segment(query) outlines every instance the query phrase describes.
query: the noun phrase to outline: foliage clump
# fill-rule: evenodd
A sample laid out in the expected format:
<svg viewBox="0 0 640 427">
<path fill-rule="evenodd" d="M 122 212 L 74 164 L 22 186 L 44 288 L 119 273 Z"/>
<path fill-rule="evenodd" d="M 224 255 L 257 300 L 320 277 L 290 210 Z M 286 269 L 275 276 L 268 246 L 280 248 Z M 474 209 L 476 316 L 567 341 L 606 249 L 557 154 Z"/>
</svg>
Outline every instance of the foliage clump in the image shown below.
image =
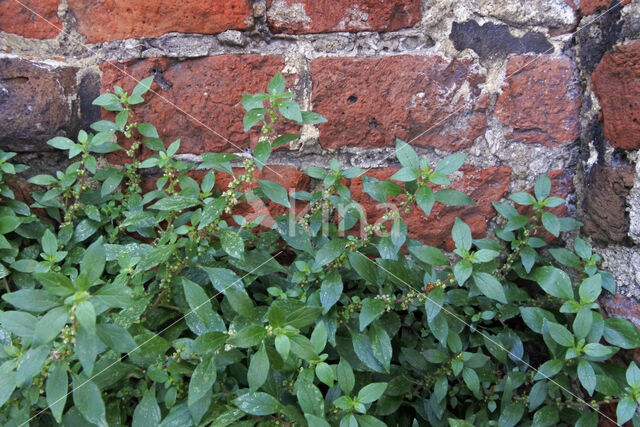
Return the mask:
<svg viewBox="0 0 640 427">
<path fill-rule="evenodd" d="M 451 175 L 462 166 L 466 155 L 458 152 L 432 166 L 403 141 L 397 142 L 396 155 L 402 167 L 389 181 L 369 177 L 359 168 L 342 169 L 334 160 L 329 170 L 313 167 L 305 172 L 320 182 L 318 191 L 291 193 L 277 182 L 256 179 L 274 148 L 296 139 L 296 134 L 276 135 L 279 120 L 311 125 L 325 121 L 319 114 L 301 111 L 278 73 L 265 93 L 243 96 L 245 131 L 262 122 L 261 136 L 250 157 L 221 153 L 204 154 L 198 165 L 175 159 L 180 141 L 165 146 L 153 124 L 133 122 L 132 108 L 141 103 L 153 79 L 142 80 L 130 94 L 118 87 L 93 102 L 116 114 L 114 121 L 100 120 L 74 141 L 58 136 L 48 142 L 75 161 L 54 176 L 37 174 L 29 182 L 41 187 L 30 206 L 14 199 L 7 178 L 25 168 L 10 163 L 12 153 L 0 153 L 0 277 L 4 283 L 0 308 L 0 424 L 5 425 L 88 425 L 302 425 L 317 426 L 500 425 L 598 425 L 598 412 L 603 405 L 617 404 L 617 422 L 640 421 L 635 411 L 640 393 L 640 371 L 633 362 L 627 367 L 611 360 L 619 350 L 640 347 L 640 334 L 629 321 L 601 316 L 597 300 L 603 292 L 615 293 L 615 280 L 597 267 L 600 257 L 579 237 L 571 247 L 548 248 L 548 238 L 578 228 L 579 222 L 550 212 L 565 201 L 551 195 L 551 182 L 545 174 L 538 179 L 533 192 L 512 194 L 509 201 L 493 203 L 504 220 L 494 236 L 474 240 L 469 227 L 458 218 L 452 230 L 453 254 L 411 239 L 402 215 L 419 208 L 428 216 L 436 203 L 457 206 L 473 203 L 464 193 L 449 188 Z M 303 213 L 248 220 L 234 209 L 248 200 L 264 200 L 289 208 L 293 199 L 308 204 Z M 382 219 L 371 224 L 345 185 L 347 179 L 362 179 L 365 193 L 388 209 Z M 130 161 L 123 166 L 99 169 L 96 155 L 123 150 Z M 223 173 L 233 176 L 227 188 L 220 189 L 214 184 Z M 143 194 L 139 184 L 153 175 L 155 188 Z M 195 170 L 205 171 L 200 183 L 189 175 Z M 125 150 L 117 141 L 130 140 Z"/>
</svg>

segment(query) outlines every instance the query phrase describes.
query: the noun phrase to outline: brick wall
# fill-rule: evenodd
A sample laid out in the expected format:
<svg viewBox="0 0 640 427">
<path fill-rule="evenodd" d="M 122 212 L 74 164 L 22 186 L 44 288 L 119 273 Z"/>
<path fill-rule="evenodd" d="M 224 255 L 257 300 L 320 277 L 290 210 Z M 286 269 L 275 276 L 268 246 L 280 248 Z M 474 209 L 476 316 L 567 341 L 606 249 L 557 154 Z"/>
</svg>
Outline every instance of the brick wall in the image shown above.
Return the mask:
<svg viewBox="0 0 640 427">
<path fill-rule="evenodd" d="M 568 209 L 586 224 L 582 233 L 600 247 L 606 263 L 618 279 L 621 296 L 606 303 L 611 314 L 632 316 L 640 299 L 640 29 L 640 2 L 599 0 L 367 0 L 153 0 L 0 0 L 0 148 L 20 152 L 20 159 L 31 164 L 34 171 L 58 169 L 64 161 L 44 143 L 54 135 L 73 136 L 101 116 L 91 99 L 116 84 L 130 90 L 138 80 L 153 73 L 156 77 L 148 102 L 135 112 L 141 120 L 153 122 L 166 142 L 182 138 L 181 155 L 191 158 L 206 151 L 233 152 L 255 145 L 258 134 L 242 132 L 241 93 L 263 90 L 272 74 L 282 69 L 303 108 L 321 113 L 330 121 L 317 127 L 305 126 L 290 150 L 277 150 L 270 161 L 289 181 L 306 188 L 315 185 L 298 172 L 308 165 L 326 166 L 334 156 L 344 165 L 371 168 L 369 175 L 388 178 L 397 166 L 391 157 L 395 138 L 404 138 L 432 161 L 459 150 L 471 153 L 463 175 L 453 185 L 472 194 L 476 207 L 439 209 L 428 222 L 416 211 L 407 219 L 417 238 L 446 248 L 449 230 L 456 215 L 465 218 L 477 236 L 491 230 L 496 213 L 489 203 L 510 192 L 530 188 L 538 173 L 550 172 L 558 193 L 569 197 Z M 376 206 L 368 203 L 357 183 L 352 183 L 351 193 L 375 216 Z M 118 164 L 118 156 L 106 160 Z"/>
</svg>

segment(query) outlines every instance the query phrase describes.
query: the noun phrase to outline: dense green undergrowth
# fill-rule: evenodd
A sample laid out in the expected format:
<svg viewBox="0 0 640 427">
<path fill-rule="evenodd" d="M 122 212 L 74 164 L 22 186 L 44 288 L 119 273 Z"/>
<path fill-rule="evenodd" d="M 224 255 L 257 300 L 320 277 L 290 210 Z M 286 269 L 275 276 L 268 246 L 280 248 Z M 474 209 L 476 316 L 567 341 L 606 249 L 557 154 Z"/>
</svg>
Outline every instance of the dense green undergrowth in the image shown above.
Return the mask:
<svg viewBox="0 0 640 427">
<path fill-rule="evenodd" d="M 54 176 L 38 175 L 29 180 L 38 187 L 30 206 L 14 199 L 7 181 L 25 168 L 11 164 L 12 153 L 0 153 L 0 277 L 3 281 L 0 320 L 0 425 L 43 425 L 226 426 L 279 425 L 340 426 L 597 425 L 600 407 L 617 407 L 617 422 L 639 421 L 635 408 L 640 397 L 640 369 L 611 361 L 618 350 L 640 347 L 640 334 L 627 320 L 602 317 L 597 301 L 603 292 L 616 293 L 612 276 L 598 268 L 599 256 L 579 237 L 568 247 L 548 247 L 548 237 L 576 229 L 580 223 L 549 212 L 565 200 L 551 196 L 551 182 L 545 174 L 537 180 L 533 193 L 517 193 L 493 205 L 503 219 L 494 236 L 473 240 L 469 227 L 459 218 L 452 229 L 453 255 L 411 239 L 401 216 L 416 208 L 429 215 L 435 204 L 458 206 L 473 203 L 465 194 L 449 188 L 449 176 L 462 166 L 466 154 L 452 154 L 433 166 L 400 140 L 395 153 L 402 168 L 388 181 L 376 180 L 357 168 L 342 170 L 334 160 L 329 170 L 313 167 L 305 171 L 318 182 L 318 191 L 289 193 L 281 184 L 254 177 L 266 165 L 272 149 L 298 137 L 274 133 L 280 120 L 312 125 L 324 121 L 320 115 L 301 111 L 278 73 L 264 94 L 244 95 L 245 130 L 262 123 L 261 136 L 250 157 L 206 153 L 199 165 L 174 160 L 180 141 L 165 146 L 153 124 L 132 122 L 132 111 L 152 84 L 147 78 L 129 94 L 116 86 L 114 94 L 102 94 L 94 103 L 114 112 L 116 120 L 95 122 L 92 133 L 80 132 L 76 141 L 56 136 L 48 144 L 67 152 L 74 163 Z M 234 213 L 245 200 L 266 200 L 290 209 L 292 199 L 308 205 L 302 213 L 277 216 L 269 229 Z M 344 183 L 362 179 L 365 193 L 388 209 L 382 219 L 370 223 Z M 122 167 L 97 169 L 97 155 L 124 149 L 116 141 L 133 141 L 124 152 L 130 161 Z M 155 189 L 143 194 L 140 189 L 142 172 L 155 177 Z M 217 189 L 216 177 L 234 175 L 227 188 Z M 187 175 L 193 168 L 204 172 L 200 183 Z"/>
</svg>

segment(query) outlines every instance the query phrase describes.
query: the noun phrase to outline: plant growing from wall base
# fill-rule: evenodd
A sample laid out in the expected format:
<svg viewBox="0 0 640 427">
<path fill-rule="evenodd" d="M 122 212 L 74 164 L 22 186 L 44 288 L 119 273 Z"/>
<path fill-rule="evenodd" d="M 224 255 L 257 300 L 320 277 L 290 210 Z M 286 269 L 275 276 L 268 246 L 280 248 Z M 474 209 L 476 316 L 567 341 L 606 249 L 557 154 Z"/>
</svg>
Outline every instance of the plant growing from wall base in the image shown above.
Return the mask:
<svg viewBox="0 0 640 427">
<path fill-rule="evenodd" d="M 619 350 L 640 347 L 640 334 L 627 320 L 602 317 L 597 300 L 603 292 L 616 293 L 612 275 L 598 269 L 599 256 L 579 237 L 568 247 L 548 247 L 549 237 L 578 228 L 579 222 L 550 212 L 565 201 L 551 195 L 551 182 L 545 174 L 537 180 L 533 193 L 517 193 L 493 205 L 504 220 L 494 236 L 474 239 L 468 224 L 457 218 L 451 233 L 455 248 L 450 255 L 413 239 L 402 215 L 418 208 L 428 216 L 436 204 L 457 206 L 473 203 L 465 194 L 450 188 L 450 175 L 462 167 L 466 154 L 452 154 L 433 166 L 400 140 L 395 153 L 402 168 L 389 180 L 378 180 L 357 167 L 343 170 L 335 160 L 329 170 L 313 167 L 305 172 L 320 183 L 318 191 L 289 193 L 280 183 L 255 178 L 275 147 L 292 141 L 296 135 L 276 136 L 274 124 L 284 119 L 307 125 L 324 121 L 320 115 L 301 111 L 278 73 L 264 94 L 244 95 L 245 130 L 262 123 L 262 134 L 249 159 L 226 153 L 208 153 L 198 165 L 175 160 L 180 141 L 165 146 L 153 124 L 132 122 L 133 110 L 153 82 L 146 78 L 129 94 L 119 87 L 94 101 L 115 114 L 114 121 L 100 120 L 74 141 L 57 136 L 48 143 L 67 152 L 74 163 L 55 175 L 37 175 L 29 180 L 43 190 L 34 192 L 31 206 L 14 200 L 5 176 L 22 170 L 8 163 L 12 154 L 0 153 L 0 275 L 3 282 L 0 328 L 0 422 L 4 425 L 34 424 L 159 425 L 269 425 L 350 426 L 415 425 L 567 425 L 596 426 L 602 405 L 617 405 L 617 422 L 640 421 L 635 412 L 640 394 L 640 371 L 633 362 L 626 367 L 611 360 Z M 269 229 L 238 214 L 238 205 L 248 200 L 264 200 L 289 208 L 293 198 L 308 205 L 303 213 L 277 216 Z M 388 208 L 380 221 L 370 223 L 363 208 L 353 201 L 345 180 L 362 179 L 365 194 Z M 123 167 L 98 169 L 96 155 L 121 150 L 116 138 L 131 139 L 125 153 L 131 161 Z M 155 188 L 144 194 L 138 189 L 145 169 L 155 176 Z M 232 175 L 227 189 L 215 186 L 222 174 Z M 200 183 L 189 175 L 195 170 L 205 171 Z M 141 146 L 153 154 L 141 159 Z M 35 208 L 45 210 L 46 216 L 34 215 Z"/>
</svg>

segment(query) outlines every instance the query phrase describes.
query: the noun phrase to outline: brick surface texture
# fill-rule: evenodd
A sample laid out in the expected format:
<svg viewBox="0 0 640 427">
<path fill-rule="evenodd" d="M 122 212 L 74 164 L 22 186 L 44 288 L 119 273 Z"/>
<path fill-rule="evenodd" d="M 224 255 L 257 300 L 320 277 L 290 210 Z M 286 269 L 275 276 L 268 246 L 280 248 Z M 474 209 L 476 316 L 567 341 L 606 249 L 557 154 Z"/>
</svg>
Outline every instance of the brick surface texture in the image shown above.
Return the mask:
<svg viewBox="0 0 640 427">
<path fill-rule="evenodd" d="M 268 10 L 268 21 L 272 29 L 277 32 L 295 33 L 302 34 L 307 33 L 373 31 L 391 31 L 414 26 L 421 20 L 420 0 L 267 0 Z"/>
<path fill-rule="evenodd" d="M 566 57 L 546 57 L 538 58 L 528 55 L 514 56 L 508 61 L 507 72 L 508 79 L 497 102 L 496 113 L 502 123 L 513 128 L 513 132 L 507 135 L 513 139 L 528 143 L 538 143 L 552 147 L 575 141 L 578 135 L 578 119 L 581 100 L 579 93 L 573 88 L 574 68 L 570 59 Z"/>
<path fill-rule="evenodd" d="M 607 53 L 594 72 L 592 78 L 592 85 L 601 105 L 605 136 L 615 148 L 631 150 L 640 149 L 640 40 L 627 45 L 621 46 L 613 52 Z"/>
<path fill-rule="evenodd" d="M 21 4 L 13 0 L 0 0 L 0 31 L 16 34 L 25 37 L 39 39 L 47 39 L 56 37 L 62 27 L 61 22 L 57 14 L 59 0 L 21 0 Z"/>
<path fill-rule="evenodd" d="M 171 32 L 207 34 L 219 33 L 229 29 L 245 29 L 252 26 L 250 0 L 217 0 L 213 1 L 197 0 L 155 0 L 151 1 L 135 0 L 69 0 L 69 7 L 78 22 L 78 32 L 86 37 L 88 43 L 92 43 L 131 38 L 159 36 Z"/>
<path fill-rule="evenodd" d="M 484 76 L 479 73 L 477 64 L 470 61 L 449 61 L 437 56 L 420 57 L 416 56 L 398 56 L 375 59 L 327 58 L 314 60 L 311 64 L 311 73 L 314 88 L 312 102 L 315 111 L 325 116 L 330 121 L 320 126 L 320 143 L 323 148 L 336 148 L 346 146 L 375 147 L 393 146 L 396 137 L 408 141 L 427 131 L 412 144 L 452 151 L 468 148 L 478 136 L 483 135 L 486 124 L 485 108 L 487 99 L 481 94 L 480 84 L 484 82 Z"/>
<path fill-rule="evenodd" d="M 155 73 L 156 77 L 152 88 L 155 93 L 150 93 L 145 104 L 135 110 L 137 120 L 153 123 L 166 143 L 181 139 L 181 152 L 200 154 L 204 152 L 236 151 L 250 146 L 251 142 L 257 140 L 256 134 L 244 134 L 242 120 L 245 111 L 240 103 L 243 93 L 254 93 L 264 91 L 272 75 L 283 68 L 284 62 L 281 57 L 253 55 L 223 55 L 182 61 L 163 58 L 155 58 L 121 64 L 104 63 L 101 67 L 103 74 L 102 83 L 103 91 L 110 91 L 115 84 L 131 91 L 137 81 Z M 220 135 L 214 134 L 210 129 L 216 130 Z M 111 117 L 111 113 L 105 113 L 105 117 Z"/>
</svg>

